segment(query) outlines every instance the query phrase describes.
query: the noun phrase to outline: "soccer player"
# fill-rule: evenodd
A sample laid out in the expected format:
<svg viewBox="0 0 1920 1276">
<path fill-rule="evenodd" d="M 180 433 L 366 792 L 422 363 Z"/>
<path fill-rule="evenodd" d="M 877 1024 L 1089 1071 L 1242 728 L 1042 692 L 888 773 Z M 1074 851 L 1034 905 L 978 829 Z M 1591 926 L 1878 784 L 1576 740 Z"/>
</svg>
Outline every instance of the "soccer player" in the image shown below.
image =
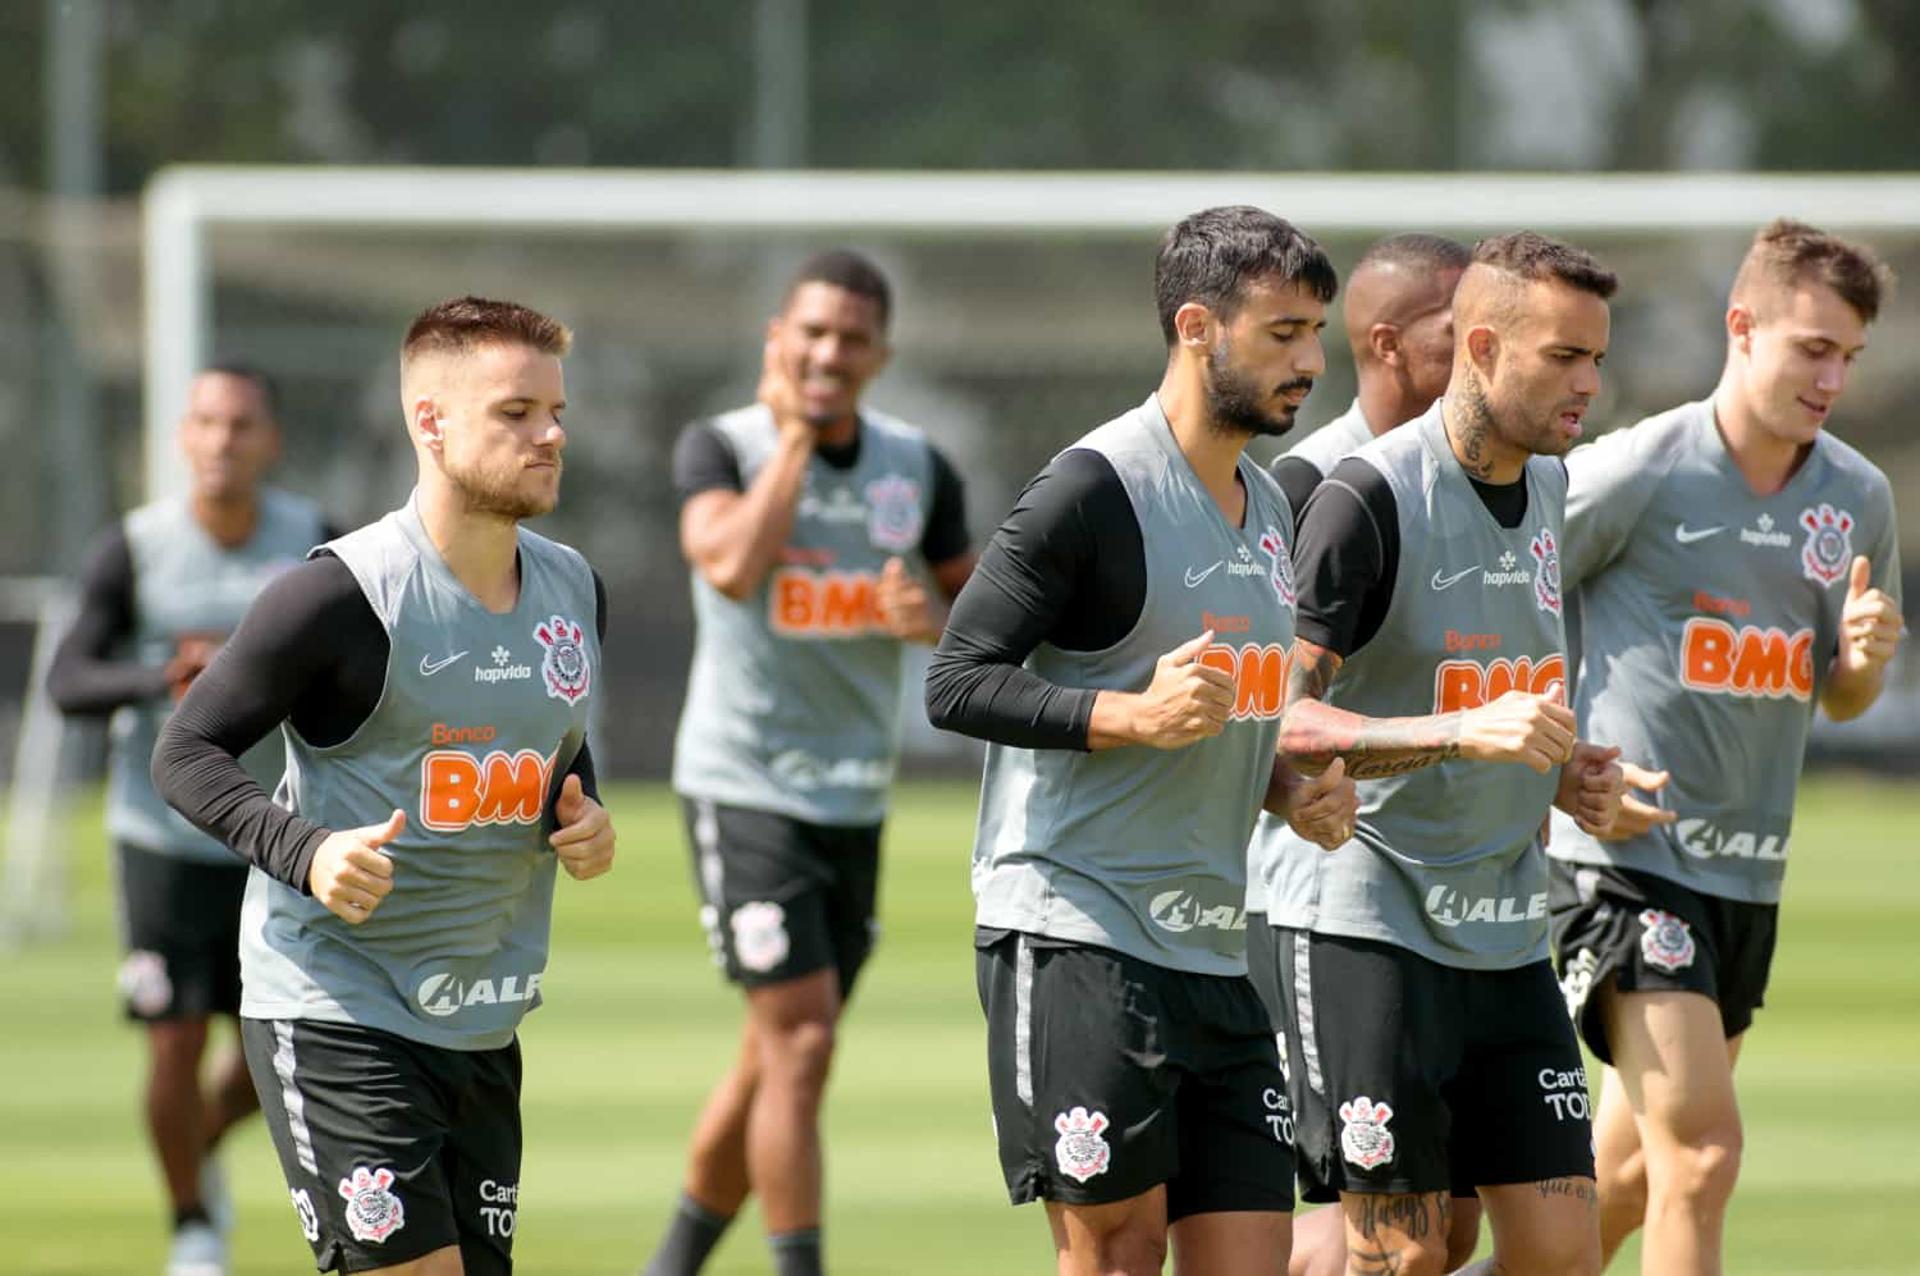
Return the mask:
<svg viewBox="0 0 1920 1276">
<path fill-rule="evenodd" d="M 228 1130 L 258 1107 L 239 1050 L 217 1061 L 205 1091 L 200 1077 L 212 1015 L 237 1016 L 241 999 L 237 946 L 246 864 L 167 807 L 148 778 L 148 764 L 162 723 L 263 586 L 330 535 L 315 505 L 262 484 L 281 447 L 273 389 L 262 373 L 235 365 L 210 367 L 194 378 L 176 435 L 190 475 L 188 493 L 138 508 L 108 530 L 93 547 L 81 585 L 79 612 L 48 673 L 50 694 L 68 715 L 113 715 L 106 827 L 114 844 L 120 920 L 126 952 L 119 979 L 128 1016 L 144 1025 L 149 1050 L 144 1115 L 174 1216 L 169 1276 L 216 1276 L 224 1271 L 228 1203 L 212 1152 Z M 283 760 L 277 740 L 249 753 L 245 765 L 265 783 L 277 779 Z"/>
<path fill-rule="evenodd" d="M 758 403 L 688 426 L 675 449 L 681 544 L 691 569 L 697 638 L 672 771 L 690 834 L 702 919 L 718 964 L 743 991 L 747 1010 L 737 1059 L 715 1087 L 695 1125 L 683 1190 L 647 1276 L 694 1276 L 752 1190 L 756 1193 L 780 1276 L 809 1276 L 822 1270 L 820 1112 L 839 1019 L 874 941 L 879 842 L 898 751 L 905 643 L 931 643 L 972 567 L 961 483 L 952 466 L 919 429 L 862 406 L 863 391 L 886 363 L 893 296 L 875 264 L 855 252 L 826 251 L 801 265 L 766 331 Z"/>
<path fill-rule="evenodd" d="M 614 831 L 598 800 L 585 732 L 600 651 L 605 591 L 579 553 L 518 527 L 555 507 L 561 477 L 564 325 L 517 304 L 465 297 L 428 308 L 411 324 L 401 351 L 402 401 L 418 464 L 418 487 L 403 509 L 323 547 L 269 585 L 167 725 L 153 759 L 154 780 L 169 803 L 251 862 L 241 929 L 242 1039 L 301 1228 L 321 1270 L 443 1276 L 510 1273 L 521 1152 L 519 1020 L 539 1003 L 557 865 L 583 881 L 612 866 Z M 283 728 L 288 763 L 279 805 L 239 766 L 239 755 L 274 728 Z"/>
<path fill-rule="evenodd" d="M 1595 828 L 1612 822 L 1624 783 L 1615 752 L 1578 743 L 1568 707 L 1559 571 L 1567 451 L 1599 386 L 1615 278 L 1583 251 L 1527 232 L 1481 241 L 1454 297 L 1455 358 L 1446 396 L 1424 415 L 1340 461 L 1305 509 L 1299 539 L 1300 605 L 1281 747 L 1316 764 L 1344 760 L 1361 788 L 1357 838 L 1327 856 L 1294 838 L 1262 843 L 1268 926 L 1249 935 L 1249 957 L 1282 1002 L 1300 1161 L 1308 1189 L 1337 1189 L 1347 1225 L 1348 1271 L 1432 1274 L 1446 1269 L 1452 1195 L 1477 1189 L 1493 1225 L 1498 1270 L 1554 1274 L 1598 1271 L 1592 1160 L 1580 1057 L 1546 954 L 1546 863 L 1539 842 L 1549 806 L 1561 803 Z"/>
<path fill-rule="evenodd" d="M 1364 251 L 1346 282 L 1341 308 L 1356 372 L 1357 396 L 1347 412 L 1300 440 L 1274 461 L 1271 469 L 1294 510 L 1303 510 L 1312 491 L 1346 456 L 1393 427 L 1423 415 L 1445 392 L 1453 367 L 1452 297 L 1461 274 L 1470 261 L 1470 249 L 1455 240 L 1433 234 L 1409 233 L 1383 238 Z M 1314 1210 L 1295 1218 L 1290 1276 L 1336 1276 L 1346 1268 L 1346 1230 L 1339 1210 Z M 1449 1269 L 1465 1264 L 1476 1244 L 1480 1218 L 1479 1200 L 1469 1191 L 1452 1203 Z M 1264 889 L 1257 866 L 1271 861 L 1258 844 L 1285 831 L 1287 822 L 1264 812 L 1255 828 L 1248 924 L 1255 936 L 1266 923 Z M 1249 971 L 1280 1032 L 1283 1010 L 1278 990 L 1270 986 L 1269 969 L 1256 963 Z M 1310 1199 L 1325 1193 L 1309 1190 Z"/>
<path fill-rule="evenodd" d="M 1356 399 L 1346 412 L 1298 441 L 1272 463 L 1272 472 L 1296 511 L 1304 510 L 1306 499 L 1341 459 L 1391 428 L 1422 415 L 1445 391 L 1453 363 L 1452 296 L 1470 255 L 1467 247 L 1447 237 L 1409 232 L 1385 238 L 1370 246 L 1356 263 L 1346 283 L 1342 306 L 1345 333 L 1352 353 L 1357 383 Z"/>
<path fill-rule="evenodd" d="M 1170 1240 L 1178 1272 L 1262 1276 L 1285 1265 L 1293 1194 L 1290 1115 L 1269 1018 L 1245 975 L 1246 842 L 1261 806 L 1287 814 L 1304 835 L 1336 846 L 1350 833 L 1355 795 L 1339 764 L 1309 782 L 1275 756 L 1286 656 L 1293 629 L 1292 514 L 1278 485 L 1243 453 L 1251 438 L 1284 434 L 1324 365 L 1320 334 L 1338 280 L 1323 250 L 1289 223 L 1254 207 L 1220 207 L 1190 215 L 1163 236 L 1154 269 L 1157 310 L 1169 357 L 1157 392 L 1056 456 L 1019 497 L 957 603 L 926 681 L 933 723 L 989 740 L 973 866 L 978 985 L 988 1024 L 988 1069 L 1001 1162 L 1012 1201 L 1044 1200 L 1062 1276 L 1160 1273 Z"/>
<path fill-rule="evenodd" d="M 1900 574 L 1892 493 L 1883 473 L 1824 428 L 1891 280 L 1869 250 L 1795 221 L 1777 221 L 1758 232 L 1730 290 L 1725 367 L 1711 397 L 1649 418 L 1570 455 L 1566 582 L 1582 603 L 1583 637 L 1576 705 L 1587 734 L 1614 741 L 1672 772 L 1656 813 L 1648 810 L 1599 838 L 1556 820 L 1550 900 L 1565 992 L 1581 1035 L 1606 1068 L 1595 1126 L 1605 1256 L 1644 1222 L 1643 1272 L 1719 1273 L 1724 1216 L 1740 1165 L 1742 1128 L 1731 1074 L 1767 982 L 1803 747 L 1815 704 L 1839 721 L 1860 714 L 1877 698 L 1901 632 Z"/>
</svg>

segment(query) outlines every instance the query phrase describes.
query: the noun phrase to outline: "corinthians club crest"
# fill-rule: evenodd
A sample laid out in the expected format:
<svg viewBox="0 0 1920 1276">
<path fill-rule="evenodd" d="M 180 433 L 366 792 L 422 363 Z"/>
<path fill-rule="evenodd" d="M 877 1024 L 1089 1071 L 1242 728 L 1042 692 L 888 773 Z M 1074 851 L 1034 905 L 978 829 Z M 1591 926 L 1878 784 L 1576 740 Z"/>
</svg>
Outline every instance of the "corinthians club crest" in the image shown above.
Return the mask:
<svg viewBox="0 0 1920 1276">
<path fill-rule="evenodd" d="M 536 626 L 532 634 L 544 650 L 542 673 L 548 695 L 574 705 L 587 695 L 590 683 L 590 668 L 584 645 L 584 632 L 579 624 L 556 615 Z"/>
<path fill-rule="evenodd" d="M 1536 601 L 1541 610 L 1557 616 L 1562 615 L 1561 572 L 1556 540 L 1551 530 L 1543 527 L 1530 542 L 1529 550 L 1538 567 L 1533 576 Z"/>
<path fill-rule="evenodd" d="M 1283 603 L 1291 608 L 1296 602 L 1296 589 L 1291 559 L 1287 547 L 1275 528 L 1270 525 L 1265 528 L 1258 542 L 1260 550 L 1270 559 L 1269 579 Z"/>
<path fill-rule="evenodd" d="M 1801 511 L 1798 521 L 1808 534 L 1801 551 L 1801 562 L 1806 578 L 1824 586 L 1833 584 L 1847 575 L 1853 555 L 1850 534 L 1855 522 L 1851 514 L 1825 503 Z"/>
<path fill-rule="evenodd" d="M 396 1180 L 393 1170 L 384 1166 L 376 1169 L 356 1165 L 351 1176 L 339 1180 L 337 1191 L 346 1202 L 345 1217 L 354 1240 L 365 1243 L 381 1243 L 404 1226 L 404 1208 L 401 1200 L 391 1189 Z"/>
<path fill-rule="evenodd" d="M 868 538 L 875 548 L 894 554 L 904 554 L 915 548 L 920 540 L 924 521 L 918 484 L 900 475 L 888 475 L 867 484 L 864 491 L 868 512 Z"/>
</svg>

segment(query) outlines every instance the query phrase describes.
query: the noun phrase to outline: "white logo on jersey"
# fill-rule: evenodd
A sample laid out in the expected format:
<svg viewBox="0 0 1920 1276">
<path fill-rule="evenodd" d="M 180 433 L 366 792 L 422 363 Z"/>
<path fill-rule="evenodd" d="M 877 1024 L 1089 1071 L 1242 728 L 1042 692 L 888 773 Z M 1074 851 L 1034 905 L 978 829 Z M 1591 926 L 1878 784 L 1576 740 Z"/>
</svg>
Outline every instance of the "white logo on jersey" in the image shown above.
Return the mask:
<svg viewBox="0 0 1920 1276">
<path fill-rule="evenodd" d="M 1436 591 L 1444 591 L 1474 572 L 1480 570 L 1480 564 L 1476 564 L 1450 575 L 1443 575 L 1441 571 L 1436 569 L 1431 582 L 1432 589 Z"/>
<path fill-rule="evenodd" d="M 1516 923 L 1541 920 L 1547 917 L 1547 895 L 1543 892 L 1531 895 L 1523 903 L 1521 897 L 1469 896 L 1455 888 L 1440 884 L 1432 887 L 1426 896 L 1426 911 L 1431 918 L 1444 927 L 1453 928 L 1465 923 Z"/>
<path fill-rule="evenodd" d="M 475 683 L 495 684 L 504 681 L 526 680 L 531 678 L 532 670 L 530 665 L 512 663 L 512 653 L 502 645 L 497 645 L 490 653 L 494 668 L 475 667 L 474 678 Z"/>
<path fill-rule="evenodd" d="M 542 972 L 527 974 L 523 985 L 519 975 L 510 975 L 499 981 L 484 977 L 465 983 L 449 972 L 441 971 L 426 977 L 416 990 L 416 1001 L 424 1012 L 435 1017 L 450 1017 L 469 1006 L 530 1002 L 538 995 Z"/>
<path fill-rule="evenodd" d="M 1787 839 L 1783 834 L 1772 833 L 1763 835 L 1744 830 L 1723 830 L 1708 819 L 1693 817 L 1677 821 L 1675 834 L 1683 849 L 1697 858 L 1710 859 L 1721 857 L 1784 861 L 1788 854 Z"/>
<path fill-rule="evenodd" d="M 918 483 L 898 475 L 889 475 L 867 484 L 865 491 L 868 508 L 868 534 L 870 543 L 876 548 L 896 554 L 906 553 L 919 543 L 924 523 Z"/>
<path fill-rule="evenodd" d="M 430 677 L 469 654 L 465 649 L 437 661 L 432 661 L 427 655 L 423 654 L 420 662 L 419 671 L 422 677 Z"/>
<path fill-rule="evenodd" d="M 1511 550 L 1502 553 L 1498 563 L 1499 570 L 1484 572 L 1482 578 L 1483 585 L 1496 588 L 1530 584 L 1533 579 L 1532 573 L 1527 569 L 1519 567 L 1519 559 Z"/>
<path fill-rule="evenodd" d="M 1245 909 L 1233 902 L 1204 908 L 1190 891 L 1169 889 L 1154 896 L 1149 905 L 1149 914 L 1156 925 L 1169 932 L 1178 934 L 1197 929 L 1212 929 L 1224 931 L 1245 930 Z"/>
<path fill-rule="evenodd" d="M 1110 1122 L 1103 1112 L 1096 1111 L 1089 1113 L 1085 1107 L 1074 1107 L 1070 1111 L 1056 1114 L 1054 1126 L 1059 1135 L 1055 1149 L 1056 1161 L 1061 1172 L 1081 1183 L 1107 1171 L 1111 1157 L 1111 1148 L 1102 1135 Z"/>
<path fill-rule="evenodd" d="M 1789 533 L 1774 530 L 1775 521 L 1770 514 L 1762 513 L 1757 517 L 1754 528 L 1742 528 L 1739 533 L 1739 538 L 1744 544 L 1769 547 L 1786 547 L 1791 545 L 1792 539 Z"/>
<path fill-rule="evenodd" d="M 584 645 L 584 631 L 580 624 L 558 615 L 554 615 L 534 628 L 534 637 L 544 650 L 542 669 L 548 695 L 574 706 L 589 693 L 591 671 Z"/>
<path fill-rule="evenodd" d="M 823 759 L 803 750 L 791 749 L 778 754 L 769 764 L 772 774 L 793 789 L 809 792 L 824 788 L 863 789 L 883 788 L 890 784 L 894 773 L 893 763 L 883 759 Z"/>
<path fill-rule="evenodd" d="M 1224 564 L 1218 560 L 1203 570 L 1196 572 L 1191 566 L 1185 570 L 1184 580 L 1186 587 L 1193 588 L 1198 586 Z"/>
<path fill-rule="evenodd" d="M 856 498 L 846 486 L 833 487 L 826 499 L 819 498 L 812 490 L 811 478 L 809 478 L 808 487 L 797 508 L 799 518 L 811 518 L 830 523 L 861 523 L 868 520 L 867 506 Z"/>
<path fill-rule="evenodd" d="M 1675 527 L 1674 538 L 1680 545 L 1688 545 L 1713 536 L 1726 530 L 1725 526 L 1721 525 L 1700 529 L 1689 529 L 1683 522 Z"/>
<path fill-rule="evenodd" d="M 1855 522 L 1851 514 L 1825 503 L 1801 511 L 1798 521 L 1809 534 L 1801 552 L 1803 571 L 1807 579 L 1822 585 L 1831 585 L 1847 575 L 1853 555 L 1850 534 Z"/>
</svg>

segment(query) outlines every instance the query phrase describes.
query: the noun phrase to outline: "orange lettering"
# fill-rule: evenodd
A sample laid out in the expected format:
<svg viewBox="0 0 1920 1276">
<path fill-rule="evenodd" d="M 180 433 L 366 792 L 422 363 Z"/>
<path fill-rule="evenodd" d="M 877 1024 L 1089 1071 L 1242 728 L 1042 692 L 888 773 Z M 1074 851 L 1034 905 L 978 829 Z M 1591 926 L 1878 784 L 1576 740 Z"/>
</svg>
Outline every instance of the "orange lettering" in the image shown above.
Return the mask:
<svg viewBox="0 0 1920 1276">
<path fill-rule="evenodd" d="M 774 573 L 770 602 L 770 623 L 776 632 L 792 636 L 835 638 L 853 637 L 885 632 L 878 605 L 877 578 L 870 573 L 818 572 L 797 568 L 782 568 Z"/>
<path fill-rule="evenodd" d="M 1813 631 L 1807 628 L 1790 635 L 1781 629 L 1743 626 L 1736 630 L 1730 623 L 1710 617 L 1690 618 L 1683 629 L 1679 681 L 1693 691 L 1744 697 L 1811 699 L 1813 687 L 1812 651 Z"/>
<path fill-rule="evenodd" d="M 1484 663 L 1468 660 L 1442 661 L 1435 670 L 1434 712 L 1445 713 L 1477 708 L 1512 691 L 1519 691 L 1546 697 L 1561 703 L 1565 702 L 1566 666 L 1563 654 L 1555 653 L 1535 663 L 1531 657 L 1499 658 Z"/>
<path fill-rule="evenodd" d="M 537 823 L 541 817 L 557 754 L 546 756 L 524 749 L 512 754 L 494 749 L 480 759 L 460 750 L 433 750 L 423 757 L 419 811 L 421 825 L 434 832 L 455 833 L 477 825 Z"/>
<path fill-rule="evenodd" d="M 1289 652 L 1279 644 L 1249 644 L 1237 646 L 1217 644 L 1200 653 L 1199 663 L 1229 675 L 1234 680 L 1235 703 L 1230 720 L 1268 719 L 1278 716 L 1283 706 Z"/>
<path fill-rule="evenodd" d="M 420 813 L 421 823 L 430 830 L 442 832 L 457 831 L 468 826 L 481 802 L 481 770 L 472 755 L 456 750 L 436 750 L 427 754 L 423 762 Z"/>
<path fill-rule="evenodd" d="M 531 750 L 522 750 L 510 756 L 502 751 L 493 751 L 485 758 L 485 779 L 482 797 L 474 817 L 473 823 L 535 823 L 540 817 L 547 786 L 547 762 Z"/>
</svg>

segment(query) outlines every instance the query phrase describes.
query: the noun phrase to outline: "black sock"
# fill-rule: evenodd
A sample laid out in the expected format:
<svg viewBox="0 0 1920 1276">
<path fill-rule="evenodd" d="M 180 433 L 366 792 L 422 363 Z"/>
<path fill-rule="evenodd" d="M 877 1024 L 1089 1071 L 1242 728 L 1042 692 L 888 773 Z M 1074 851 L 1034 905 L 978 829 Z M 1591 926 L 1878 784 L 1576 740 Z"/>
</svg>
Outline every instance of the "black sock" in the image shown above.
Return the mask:
<svg viewBox="0 0 1920 1276">
<path fill-rule="evenodd" d="M 175 1211 L 173 1225 L 175 1231 L 193 1223 L 211 1225 L 211 1219 L 203 1205 L 198 1204 Z"/>
<path fill-rule="evenodd" d="M 677 1203 L 666 1233 L 648 1264 L 643 1270 L 642 1276 L 696 1276 L 732 1221 L 731 1216 L 721 1216 L 708 1210 L 683 1193 Z"/>
<path fill-rule="evenodd" d="M 773 1255 L 776 1276 L 824 1276 L 820 1229 L 815 1227 L 769 1235 L 768 1242 Z"/>
</svg>

